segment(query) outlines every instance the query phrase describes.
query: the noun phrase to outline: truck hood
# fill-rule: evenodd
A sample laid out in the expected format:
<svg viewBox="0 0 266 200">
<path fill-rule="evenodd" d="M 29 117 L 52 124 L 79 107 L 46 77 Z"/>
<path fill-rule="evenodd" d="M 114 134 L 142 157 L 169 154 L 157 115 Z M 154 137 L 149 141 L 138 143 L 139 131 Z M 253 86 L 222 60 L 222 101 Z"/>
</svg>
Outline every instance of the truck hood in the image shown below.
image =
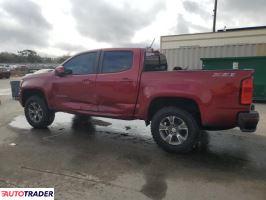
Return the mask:
<svg viewBox="0 0 266 200">
<path fill-rule="evenodd" d="M 21 80 L 25 80 L 38 78 L 42 78 L 54 76 L 54 71 L 50 71 L 52 72 L 43 72 L 39 73 L 27 74 L 21 78 L 23 79 Z"/>
</svg>

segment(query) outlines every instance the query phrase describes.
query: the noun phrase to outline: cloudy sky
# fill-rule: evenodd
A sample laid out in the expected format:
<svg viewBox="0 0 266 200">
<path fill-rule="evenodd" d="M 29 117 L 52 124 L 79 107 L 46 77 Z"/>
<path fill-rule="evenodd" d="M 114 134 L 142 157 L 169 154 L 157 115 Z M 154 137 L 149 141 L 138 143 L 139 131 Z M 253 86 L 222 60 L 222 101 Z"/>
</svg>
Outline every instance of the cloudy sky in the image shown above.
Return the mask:
<svg viewBox="0 0 266 200">
<path fill-rule="evenodd" d="M 16 52 L 23 49 L 32 49 L 43 55 L 54 55 L 71 54 L 88 49 L 102 48 L 107 47 L 144 47 L 150 44 L 155 37 L 155 47 L 159 47 L 160 35 L 169 35 L 189 33 L 207 32 L 212 30 L 212 14 L 214 0 L 114 0 L 110 1 L 106 0 L 0 0 L 0 51 L 5 51 Z M 266 0 L 218 0 L 217 29 L 230 28 L 249 26 L 261 26 L 265 25 L 266 11 Z"/>
</svg>

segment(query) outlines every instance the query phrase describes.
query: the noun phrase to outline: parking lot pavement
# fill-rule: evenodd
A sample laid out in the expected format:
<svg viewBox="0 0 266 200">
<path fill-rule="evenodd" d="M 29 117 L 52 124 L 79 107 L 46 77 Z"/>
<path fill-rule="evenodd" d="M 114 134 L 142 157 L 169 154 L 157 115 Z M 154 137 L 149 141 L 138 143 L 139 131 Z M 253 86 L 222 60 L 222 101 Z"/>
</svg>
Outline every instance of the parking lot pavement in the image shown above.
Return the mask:
<svg viewBox="0 0 266 200">
<path fill-rule="evenodd" d="M 259 199 L 265 200 L 266 194 L 266 141 L 264 125 L 260 124 L 256 134 L 243 134 L 238 129 L 205 133 L 202 145 L 192 153 L 185 155 L 177 155 L 164 152 L 155 145 L 147 128 L 139 121 L 125 121 L 96 118 L 81 119 L 69 114 L 57 113 L 55 122 L 49 129 L 39 130 L 32 129 L 27 123 L 23 115 L 23 110 L 17 102 L 11 99 L 10 95 L 0 95 L 2 102 L 0 106 L 0 187 L 54 187 L 56 199 L 180 199 Z M 266 106 L 258 103 L 257 107 L 261 115 L 261 121 L 263 121 Z M 5 89 L 7 80 L 0 80 L 0 89 Z"/>
</svg>

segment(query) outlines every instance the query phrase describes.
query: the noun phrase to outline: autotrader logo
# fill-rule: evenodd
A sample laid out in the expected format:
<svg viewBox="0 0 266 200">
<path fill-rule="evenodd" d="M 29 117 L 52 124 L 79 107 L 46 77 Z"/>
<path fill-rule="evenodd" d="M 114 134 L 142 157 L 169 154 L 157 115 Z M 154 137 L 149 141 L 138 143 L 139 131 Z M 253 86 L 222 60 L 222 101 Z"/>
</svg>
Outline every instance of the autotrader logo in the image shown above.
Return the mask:
<svg viewBox="0 0 266 200">
<path fill-rule="evenodd" d="M 0 200 L 37 200 L 35 199 L 42 200 L 54 200 L 54 188 L 0 188 Z"/>
</svg>

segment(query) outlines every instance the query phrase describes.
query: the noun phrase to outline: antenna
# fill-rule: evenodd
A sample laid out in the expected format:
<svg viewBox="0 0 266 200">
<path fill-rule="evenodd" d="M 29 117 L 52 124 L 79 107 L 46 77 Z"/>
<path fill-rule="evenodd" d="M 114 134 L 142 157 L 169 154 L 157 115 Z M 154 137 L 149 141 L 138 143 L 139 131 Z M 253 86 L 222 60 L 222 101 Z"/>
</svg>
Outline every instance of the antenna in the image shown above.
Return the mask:
<svg viewBox="0 0 266 200">
<path fill-rule="evenodd" d="M 213 21 L 213 32 L 216 32 L 216 20 L 217 6 L 217 1 L 219 0 L 215 0 L 214 7 L 213 13 L 214 12 L 213 18 L 214 16 Z"/>
<path fill-rule="evenodd" d="M 155 38 L 154 38 L 151 44 L 148 48 L 152 48 L 153 44 L 154 44 Z"/>
</svg>

